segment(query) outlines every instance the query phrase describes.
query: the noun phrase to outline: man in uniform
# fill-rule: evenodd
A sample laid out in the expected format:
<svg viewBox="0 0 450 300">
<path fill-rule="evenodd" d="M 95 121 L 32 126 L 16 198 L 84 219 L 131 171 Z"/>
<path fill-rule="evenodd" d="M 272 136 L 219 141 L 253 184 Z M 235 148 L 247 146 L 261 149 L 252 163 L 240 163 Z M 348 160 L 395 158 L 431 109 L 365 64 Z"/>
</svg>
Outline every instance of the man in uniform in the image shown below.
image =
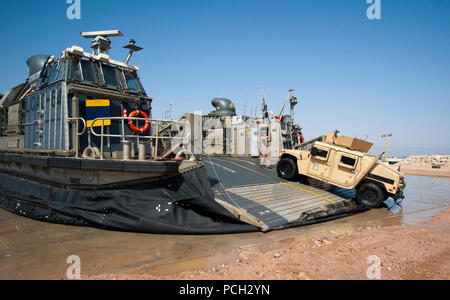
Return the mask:
<svg viewBox="0 0 450 300">
<path fill-rule="evenodd" d="M 260 145 L 260 157 L 261 159 L 260 166 L 269 169 L 271 169 L 271 153 L 270 149 L 271 137 L 269 133 L 269 129 L 267 127 L 265 128 L 261 128 Z"/>
</svg>

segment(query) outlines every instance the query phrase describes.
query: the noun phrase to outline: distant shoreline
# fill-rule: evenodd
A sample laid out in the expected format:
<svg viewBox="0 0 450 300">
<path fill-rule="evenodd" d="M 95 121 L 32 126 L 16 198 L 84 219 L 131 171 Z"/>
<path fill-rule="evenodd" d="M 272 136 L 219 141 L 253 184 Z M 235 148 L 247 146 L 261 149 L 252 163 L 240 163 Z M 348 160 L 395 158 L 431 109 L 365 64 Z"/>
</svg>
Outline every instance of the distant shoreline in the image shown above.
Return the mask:
<svg viewBox="0 0 450 300">
<path fill-rule="evenodd" d="M 424 167 L 412 166 L 402 165 L 400 171 L 406 175 L 413 176 L 437 177 L 442 178 L 450 178 L 450 168 L 432 169 L 429 165 L 428 167 Z"/>
</svg>

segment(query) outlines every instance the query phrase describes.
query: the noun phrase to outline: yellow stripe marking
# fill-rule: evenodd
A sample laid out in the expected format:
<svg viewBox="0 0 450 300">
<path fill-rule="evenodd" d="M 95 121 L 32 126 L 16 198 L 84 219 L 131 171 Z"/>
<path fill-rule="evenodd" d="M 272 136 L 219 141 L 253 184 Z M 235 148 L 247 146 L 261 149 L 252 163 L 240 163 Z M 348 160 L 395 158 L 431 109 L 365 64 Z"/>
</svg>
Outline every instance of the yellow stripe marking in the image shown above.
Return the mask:
<svg viewBox="0 0 450 300">
<path fill-rule="evenodd" d="M 92 127 L 101 127 L 102 123 L 102 120 L 97 120 Z M 111 126 L 111 120 L 103 120 L 104 123 L 102 124 L 105 126 Z M 88 120 L 87 123 L 87 127 L 90 128 L 92 123 L 95 121 L 93 120 Z"/>
<path fill-rule="evenodd" d="M 86 107 L 109 107 L 110 105 L 110 100 L 104 99 L 93 100 L 89 99 L 90 100 L 86 100 Z"/>
<path fill-rule="evenodd" d="M 271 178 L 271 177 L 259 172 L 252 169 L 246 167 L 234 162 L 222 160 L 221 159 L 217 159 L 221 161 L 230 163 L 247 170 L 257 174 L 263 176 L 267 178 Z"/>
<path fill-rule="evenodd" d="M 282 182 L 279 182 L 282 184 L 299 190 L 303 190 L 302 191 L 310 193 L 320 197 L 334 204 L 335 202 L 321 195 L 311 191 L 295 186 Z"/>
</svg>

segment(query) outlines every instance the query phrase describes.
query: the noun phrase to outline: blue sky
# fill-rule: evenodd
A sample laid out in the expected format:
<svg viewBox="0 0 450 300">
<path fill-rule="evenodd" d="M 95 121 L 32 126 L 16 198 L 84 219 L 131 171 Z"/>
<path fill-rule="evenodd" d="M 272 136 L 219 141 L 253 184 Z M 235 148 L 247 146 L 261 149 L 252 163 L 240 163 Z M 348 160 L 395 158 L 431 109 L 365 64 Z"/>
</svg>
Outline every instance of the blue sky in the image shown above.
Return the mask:
<svg viewBox="0 0 450 300">
<path fill-rule="evenodd" d="M 279 112 L 291 87 L 300 101 L 296 111 L 296 122 L 304 126 L 305 138 L 313 138 L 334 129 L 351 136 L 368 135 L 370 140 L 376 143 L 374 151 L 383 150 L 382 133 L 393 133 L 389 155 L 430 154 L 450 154 L 450 0 L 381 0 L 381 20 L 369 20 L 365 14 L 369 4 L 364 0 L 313 0 L 271 1 L 261 0 L 145 1 L 81 0 L 81 20 L 69 20 L 66 16 L 67 5 L 65 0 L 40 1 L 9 1 L 0 12 L 1 55 L 0 94 L 26 79 L 26 59 L 35 54 L 45 53 L 59 55 L 62 50 L 73 45 L 79 45 L 88 50 L 90 41 L 78 36 L 81 31 L 120 29 L 125 37 L 113 38 L 111 57 L 120 60 L 125 59 L 127 53 L 122 48 L 132 37 L 145 49 L 134 56 L 131 62 L 141 68 L 140 76 L 147 91 L 154 99 L 154 117 L 158 117 L 173 103 L 176 115 L 197 110 L 207 113 L 213 109 L 209 101 L 215 97 L 227 97 L 235 102 L 239 113 L 243 112 L 244 103 L 259 110 L 261 98 L 258 87 L 264 86 L 269 105 L 274 112 Z"/>
</svg>

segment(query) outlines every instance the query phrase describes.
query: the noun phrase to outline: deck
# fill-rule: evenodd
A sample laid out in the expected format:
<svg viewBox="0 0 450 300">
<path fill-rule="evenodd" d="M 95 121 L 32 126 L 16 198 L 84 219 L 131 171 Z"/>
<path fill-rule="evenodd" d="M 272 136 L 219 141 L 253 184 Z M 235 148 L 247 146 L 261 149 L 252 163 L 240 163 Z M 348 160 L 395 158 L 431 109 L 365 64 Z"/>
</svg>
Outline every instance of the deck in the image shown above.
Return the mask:
<svg viewBox="0 0 450 300">
<path fill-rule="evenodd" d="M 234 215 L 243 221 L 260 228 L 264 232 L 302 224 L 321 219 L 360 210 L 352 199 L 355 197 L 354 191 L 340 189 L 333 186 L 321 184 L 312 186 L 283 180 L 277 176 L 275 167 L 269 170 L 260 167 L 257 159 L 247 158 L 215 157 L 205 157 L 204 161 L 215 196 L 215 200 L 223 206 Z"/>
</svg>

